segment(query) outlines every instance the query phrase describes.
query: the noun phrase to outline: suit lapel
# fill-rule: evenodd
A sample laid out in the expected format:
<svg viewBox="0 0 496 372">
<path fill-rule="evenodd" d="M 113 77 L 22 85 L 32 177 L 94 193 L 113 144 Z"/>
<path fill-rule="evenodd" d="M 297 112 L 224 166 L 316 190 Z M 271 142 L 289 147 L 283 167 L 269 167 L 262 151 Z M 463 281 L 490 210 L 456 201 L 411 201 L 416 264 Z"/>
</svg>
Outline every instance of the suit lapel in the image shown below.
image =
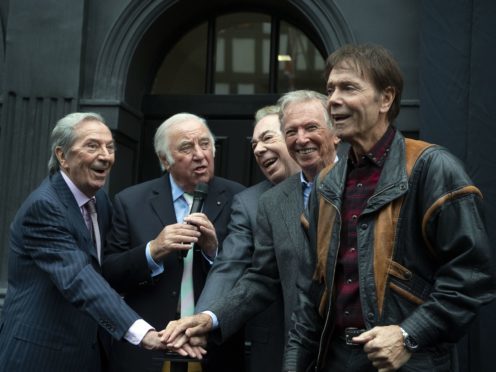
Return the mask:
<svg viewBox="0 0 496 372">
<path fill-rule="evenodd" d="M 102 243 L 102 251 L 103 249 L 105 236 L 110 226 L 110 216 L 111 210 L 109 210 L 109 203 L 106 195 L 103 190 L 99 190 L 95 196 L 96 198 L 96 206 L 98 218 L 98 223 L 100 231 L 100 240 Z"/>
<path fill-rule="evenodd" d="M 301 229 L 300 222 L 300 217 L 303 210 L 303 200 L 301 182 L 299 173 L 290 177 L 286 183 L 282 193 L 283 196 L 279 204 L 285 225 L 292 242 L 293 242 L 296 247 L 300 246 L 303 242 L 301 241 L 302 235 L 298 229 Z"/>
<path fill-rule="evenodd" d="M 176 222 L 176 218 L 174 208 L 163 208 L 168 205 L 173 206 L 172 193 L 168 174 L 158 180 L 152 190 L 152 194 L 149 200 L 151 208 L 160 221 L 163 226 Z M 207 196 L 205 200 L 203 211 L 213 224 L 229 200 L 224 186 L 218 182 L 216 178 L 214 177 L 209 184 L 209 188 Z"/>
<path fill-rule="evenodd" d="M 97 260 L 96 249 L 93 244 L 91 236 L 84 220 L 83 216 L 74 196 L 59 171 L 51 177 L 51 183 L 56 192 L 56 194 L 61 202 L 67 208 L 67 220 L 74 225 L 74 226 L 87 242 L 84 246 L 79 248 L 84 249 Z"/>
<path fill-rule="evenodd" d="M 207 216 L 213 224 L 225 206 L 228 202 L 228 197 L 225 188 L 216 181 L 218 180 L 214 177 L 209 184 L 209 188 L 207 198 L 206 198 L 203 211 Z"/>
<path fill-rule="evenodd" d="M 170 182 L 168 172 L 163 177 L 159 178 L 153 188 L 151 194 L 149 201 L 151 209 L 160 221 L 163 227 L 164 226 L 177 222 L 174 208 L 174 204 L 172 198 L 172 194 Z M 165 206 L 173 206 L 171 208 Z"/>
</svg>

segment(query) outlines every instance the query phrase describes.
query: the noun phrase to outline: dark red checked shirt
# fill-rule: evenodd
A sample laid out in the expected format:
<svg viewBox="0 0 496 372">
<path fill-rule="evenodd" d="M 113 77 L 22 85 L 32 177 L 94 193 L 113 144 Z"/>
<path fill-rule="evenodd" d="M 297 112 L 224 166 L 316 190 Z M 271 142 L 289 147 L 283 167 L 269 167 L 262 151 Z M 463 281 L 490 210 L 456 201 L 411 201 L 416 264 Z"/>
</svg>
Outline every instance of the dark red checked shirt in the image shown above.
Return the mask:
<svg viewBox="0 0 496 372">
<path fill-rule="evenodd" d="M 359 294 L 357 236 L 357 230 L 359 219 L 366 206 L 368 200 L 373 194 L 379 179 L 384 162 L 388 154 L 396 129 L 390 126 L 384 135 L 374 146 L 369 153 L 356 160 L 351 148 L 348 159 L 348 171 L 341 212 L 342 225 L 340 239 L 340 243 L 335 276 L 335 305 L 334 309 L 336 332 L 343 332 L 346 327 L 364 328 L 364 322 Z"/>
</svg>

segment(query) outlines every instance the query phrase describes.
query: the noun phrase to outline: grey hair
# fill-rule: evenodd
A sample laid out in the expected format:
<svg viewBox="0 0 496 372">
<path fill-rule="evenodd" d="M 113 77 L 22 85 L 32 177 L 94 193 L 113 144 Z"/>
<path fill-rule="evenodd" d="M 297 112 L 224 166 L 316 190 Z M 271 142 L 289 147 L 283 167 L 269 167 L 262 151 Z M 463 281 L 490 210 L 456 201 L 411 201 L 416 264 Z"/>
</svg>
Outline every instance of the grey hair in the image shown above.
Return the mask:
<svg viewBox="0 0 496 372">
<path fill-rule="evenodd" d="M 279 117 L 280 111 L 280 107 L 277 105 L 271 105 L 263 107 L 256 111 L 255 116 L 254 126 L 261 120 L 265 117 L 271 115 L 278 115 Z"/>
<path fill-rule="evenodd" d="M 173 165 L 174 161 L 170 147 L 170 142 L 169 129 L 176 124 L 179 124 L 187 121 L 194 120 L 203 124 L 207 128 L 212 147 L 212 153 L 215 157 L 215 139 L 207 124 L 205 119 L 196 115 L 189 113 L 179 113 L 172 116 L 162 123 L 157 129 L 154 138 L 154 145 L 155 151 L 160 160 L 164 156 L 169 164 L 169 165 Z M 165 169 L 161 161 L 159 162 L 163 172 Z"/>
<path fill-rule="evenodd" d="M 280 107 L 279 118 L 281 124 L 281 128 L 284 133 L 284 118 L 285 112 L 287 108 L 290 104 L 297 103 L 312 101 L 319 101 L 322 105 L 324 113 L 324 117 L 327 124 L 330 129 L 332 129 L 333 125 L 328 112 L 327 107 L 328 97 L 320 93 L 314 91 L 308 90 L 298 90 L 289 92 L 280 97 L 277 103 Z"/>
<path fill-rule="evenodd" d="M 49 174 L 53 174 L 61 168 L 57 157 L 55 153 L 56 150 L 59 146 L 66 155 L 76 140 L 75 127 L 82 122 L 94 120 L 98 121 L 106 125 L 101 115 L 93 112 L 88 112 L 84 113 L 76 112 L 67 115 L 60 119 L 56 124 L 51 134 L 51 152 L 48 164 L 48 168 Z"/>
</svg>

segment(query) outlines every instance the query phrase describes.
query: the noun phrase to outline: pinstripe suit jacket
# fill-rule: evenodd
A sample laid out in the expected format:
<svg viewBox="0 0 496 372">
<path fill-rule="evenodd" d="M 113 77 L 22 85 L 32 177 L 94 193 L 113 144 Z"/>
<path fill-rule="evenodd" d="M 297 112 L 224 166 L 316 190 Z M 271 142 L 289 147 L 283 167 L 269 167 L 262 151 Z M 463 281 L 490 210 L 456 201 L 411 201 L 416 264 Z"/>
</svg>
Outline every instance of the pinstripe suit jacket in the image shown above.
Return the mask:
<svg viewBox="0 0 496 372">
<path fill-rule="evenodd" d="M 233 333 L 254 315 L 265 309 L 273 301 L 283 298 L 284 308 L 285 338 L 292 327 L 291 317 L 296 301 L 296 285 L 298 268 L 301 254 L 309 245 L 300 223 L 300 216 L 303 211 L 303 198 L 299 172 L 264 193 L 259 201 L 257 216 L 257 227 L 255 233 L 255 249 L 253 254 L 252 265 L 245 273 L 230 293 L 215 303 L 211 309 L 218 317 L 222 338 L 227 337 Z"/>
<path fill-rule="evenodd" d="M 8 287 L 0 329 L 0 371 L 100 371 L 100 352 L 97 340 L 98 327 L 102 326 L 115 338 L 120 339 L 138 317 L 101 276 L 95 248 L 75 198 L 59 172 L 43 181 L 21 206 L 11 226 L 8 281 Z M 97 211 L 102 239 L 110 224 L 111 212 L 109 201 L 104 191 L 100 190 L 96 195 Z"/>
</svg>

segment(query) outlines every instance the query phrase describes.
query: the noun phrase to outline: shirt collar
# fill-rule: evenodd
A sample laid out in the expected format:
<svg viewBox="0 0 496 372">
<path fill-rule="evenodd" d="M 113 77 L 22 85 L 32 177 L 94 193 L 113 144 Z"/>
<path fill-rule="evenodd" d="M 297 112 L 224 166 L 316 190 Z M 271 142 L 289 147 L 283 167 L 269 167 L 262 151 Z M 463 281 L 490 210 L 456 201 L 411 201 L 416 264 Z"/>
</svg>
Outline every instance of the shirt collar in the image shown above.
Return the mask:
<svg viewBox="0 0 496 372">
<path fill-rule="evenodd" d="M 184 192 L 181 187 L 177 184 L 171 174 L 169 172 L 170 185 L 171 183 L 172 196 L 173 202 L 174 202 L 184 194 Z"/>
<path fill-rule="evenodd" d="M 79 207 L 81 208 L 91 199 L 80 190 L 65 173 L 65 172 L 61 170 L 60 172 L 63 178 L 77 202 Z"/>
<path fill-rule="evenodd" d="M 382 167 L 387 156 L 396 132 L 396 128 L 390 125 L 389 125 L 387 130 L 381 138 L 372 148 L 367 154 L 362 155 L 362 157 L 355 162 L 355 160 L 352 147 L 350 147 L 349 159 L 353 166 L 363 166 L 367 161 L 372 164 L 378 167 Z"/>
<path fill-rule="evenodd" d="M 311 182 L 306 180 L 305 175 L 304 177 L 303 171 L 300 171 L 300 180 L 302 184 L 306 187 L 311 187 L 313 185 L 313 181 Z M 339 159 L 337 153 L 334 160 L 334 165 Z"/>
<path fill-rule="evenodd" d="M 301 183 L 305 185 L 305 187 L 309 187 L 312 186 L 313 182 L 311 182 L 307 181 L 302 171 L 300 173 L 300 177 Z"/>
</svg>

